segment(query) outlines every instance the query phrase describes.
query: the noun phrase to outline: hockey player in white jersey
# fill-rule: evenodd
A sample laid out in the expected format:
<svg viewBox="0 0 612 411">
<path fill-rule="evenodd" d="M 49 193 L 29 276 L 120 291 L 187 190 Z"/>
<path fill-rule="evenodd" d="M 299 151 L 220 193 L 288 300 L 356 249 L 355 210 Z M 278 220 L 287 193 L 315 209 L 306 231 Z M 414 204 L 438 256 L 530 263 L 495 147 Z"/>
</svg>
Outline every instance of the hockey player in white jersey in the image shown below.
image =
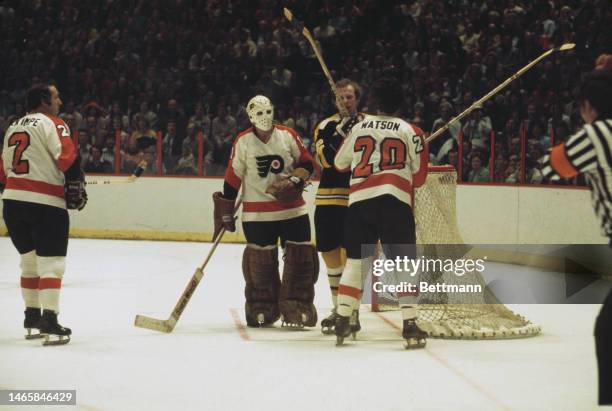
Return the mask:
<svg viewBox="0 0 612 411">
<path fill-rule="evenodd" d="M 62 279 L 65 269 L 65 258 L 67 250 L 69 226 L 69 218 L 66 208 L 82 210 L 87 200 L 79 158 L 68 127 L 64 121 L 57 117 L 61 101 L 56 86 L 43 84 L 34 86 L 28 90 L 26 98 L 27 114 L 11 123 L 5 134 L 2 157 L 3 167 L 6 182 L 3 194 L 3 215 L 11 240 L 21 256 L 21 289 L 26 308 L 24 326 L 28 331 L 27 339 L 45 336 L 44 345 L 65 344 L 70 340 L 71 330 L 58 324 L 59 300 Z"/>
<path fill-rule="evenodd" d="M 350 315 L 358 306 L 362 283 L 362 261 L 372 256 L 374 252 L 374 245 L 379 241 L 384 245 L 387 258 L 392 259 L 402 254 L 414 258 L 414 246 L 416 239 L 415 223 L 411 205 L 413 176 L 421 170 L 421 154 L 424 148 L 421 130 L 403 120 L 393 116 L 403 102 L 402 90 L 392 80 L 380 79 L 373 85 L 372 92 L 377 114 L 369 117 L 353 126 L 349 135 L 338 151 L 334 163 L 339 172 L 351 170 L 349 197 L 349 207 L 346 224 L 345 239 L 348 259 L 340 281 L 338 293 L 338 316 L 335 329 L 338 345 L 342 345 L 345 337 L 355 333 L 349 322 Z M 408 303 L 405 297 L 399 296 L 403 320 L 403 336 L 406 341 L 406 348 L 424 347 L 426 334 L 416 324 L 416 307 Z"/>
<path fill-rule="evenodd" d="M 259 95 L 254 97 L 248 102 L 246 110 L 253 127 L 241 132 L 234 142 L 224 181 L 223 193 L 217 192 L 213 195 L 215 222 L 215 238 L 222 227 L 229 231 L 235 231 L 233 213 L 238 191 L 242 187 L 242 224 L 247 243 L 244 253 L 242 266 L 245 280 L 245 313 L 248 326 L 255 327 L 272 324 L 281 317 L 284 324 L 292 327 L 317 326 L 317 313 L 313 304 L 315 283 L 318 275 L 318 256 L 311 242 L 311 231 L 307 208 L 301 193 L 314 168 L 314 161 L 297 134 L 293 129 L 273 123 L 273 105 L 267 97 Z M 284 270 L 281 284 L 278 266 L 278 239 L 284 249 Z"/>
</svg>

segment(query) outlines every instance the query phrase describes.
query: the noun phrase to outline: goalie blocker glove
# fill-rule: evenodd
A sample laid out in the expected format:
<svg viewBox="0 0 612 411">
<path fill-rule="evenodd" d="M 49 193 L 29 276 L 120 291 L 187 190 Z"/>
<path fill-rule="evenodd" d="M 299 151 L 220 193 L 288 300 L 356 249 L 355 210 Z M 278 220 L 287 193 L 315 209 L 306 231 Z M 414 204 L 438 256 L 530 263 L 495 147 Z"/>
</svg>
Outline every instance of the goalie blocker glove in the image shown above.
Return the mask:
<svg viewBox="0 0 612 411">
<path fill-rule="evenodd" d="M 289 203 L 298 200 L 301 196 L 305 186 L 310 176 L 310 172 L 304 168 L 300 167 L 292 171 L 291 175 L 270 185 L 266 191 L 266 193 L 272 194 L 278 201 Z"/>
<path fill-rule="evenodd" d="M 216 192 L 213 194 L 214 212 L 214 229 L 213 240 L 217 238 L 217 236 L 224 227 L 226 231 L 233 232 L 236 230 L 234 216 L 235 200 L 224 198 L 221 192 Z"/>
</svg>

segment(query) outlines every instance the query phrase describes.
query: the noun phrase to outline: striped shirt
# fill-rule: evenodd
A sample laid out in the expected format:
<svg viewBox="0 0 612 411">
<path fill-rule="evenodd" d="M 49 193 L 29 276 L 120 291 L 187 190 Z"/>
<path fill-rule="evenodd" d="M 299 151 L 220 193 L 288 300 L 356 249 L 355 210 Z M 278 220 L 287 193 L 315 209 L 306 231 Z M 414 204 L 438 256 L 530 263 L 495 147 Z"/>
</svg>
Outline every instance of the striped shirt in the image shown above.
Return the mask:
<svg viewBox="0 0 612 411">
<path fill-rule="evenodd" d="M 583 172 L 591 189 L 591 196 L 594 209 L 601 222 L 603 233 L 608 237 L 612 238 L 612 119 L 596 120 L 591 124 L 585 124 L 582 129 L 568 139 L 568 141 L 552 148 L 550 153 L 543 158 L 543 166 L 542 171 L 544 178 L 554 181 L 563 178 L 571 178 Z"/>
</svg>

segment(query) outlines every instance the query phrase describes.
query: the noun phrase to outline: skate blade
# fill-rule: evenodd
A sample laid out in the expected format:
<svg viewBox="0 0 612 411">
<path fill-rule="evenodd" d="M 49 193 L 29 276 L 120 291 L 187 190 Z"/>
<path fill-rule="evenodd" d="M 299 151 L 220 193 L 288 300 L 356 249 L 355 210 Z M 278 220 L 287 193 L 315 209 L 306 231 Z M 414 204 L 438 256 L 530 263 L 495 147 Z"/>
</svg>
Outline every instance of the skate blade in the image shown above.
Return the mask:
<svg viewBox="0 0 612 411">
<path fill-rule="evenodd" d="M 426 345 L 426 340 L 424 339 L 408 339 L 410 340 L 405 340 L 404 344 L 404 348 L 408 350 L 411 349 L 417 349 L 424 348 Z"/>
<path fill-rule="evenodd" d="M 357 332 L 352 332 L 351 334 L 353 342 L 354 341 L 356 341 L 356 336 Z"/>
<path fill-rule="evenodd" d="M 43 334 L 44 338 L 43 342 L 42 343 L 43 346 L 51 346 L 64 345 L 69 343 L 70 341 L 70 336 L 60 336 L 54 335 L 54 337 L 58 337 L 57 339 L 53 338 L 52 337 L 51 335 L 47 334 Z"/>
<path fill-rule="evenodd" d="M 344 337 L 337 336 L 336 340 L 336 344 L 335 344 L 337 347 L 345 345 L 344 344 Z"/>
<path fill-rule="evenodd" d="M 26 340 L 30 340 L 43 338 L 43 335 L 40 334 L 40 332 L 36 333 L 37 334 L 32 333 L 32 329 L 25 329 L 27 330 L 27 334 L 24 336 Z"/>
</svg>

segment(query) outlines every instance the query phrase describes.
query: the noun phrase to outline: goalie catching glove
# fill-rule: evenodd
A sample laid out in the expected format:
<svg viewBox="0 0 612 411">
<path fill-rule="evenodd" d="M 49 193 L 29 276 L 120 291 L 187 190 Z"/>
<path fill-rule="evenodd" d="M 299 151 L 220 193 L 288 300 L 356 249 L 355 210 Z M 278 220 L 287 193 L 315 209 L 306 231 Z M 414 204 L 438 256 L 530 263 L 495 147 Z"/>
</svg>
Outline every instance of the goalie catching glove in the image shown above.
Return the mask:
<svg viewBox="0 0 612 411">
<path fill-rule="evenodd" d="M 310 173 L 304 168 L 295 168 L 291 174 L 291 175 L 272 184 L 267 188 L 266 193 L 272 194 L 278 201 L 287 203 L 295 201 L 300 198 L 310 176 Z"/>
<path fill-rule="evenodd" d="M 83 209 L 86 204 L 88 199 L 85 187 L 86 184 L 82 175 L 82 178 L 74 180 L 66 180 L 65 185 L 65 193 L 66 205 L 67 209 L 73 210 L 75 209 L 79 211 Z"/>
<path fill-rule="evenodd" d="M 227 199 L 223 197 L 221 192 L 216 192 L 213 194 L 214 212 L 214 229 L 213 240 L 217 238 L 217 236 L 224 227 L 226 231 L 232 232 L 236 231 L 234 215 L 235 200 Z"/>
</svg>

